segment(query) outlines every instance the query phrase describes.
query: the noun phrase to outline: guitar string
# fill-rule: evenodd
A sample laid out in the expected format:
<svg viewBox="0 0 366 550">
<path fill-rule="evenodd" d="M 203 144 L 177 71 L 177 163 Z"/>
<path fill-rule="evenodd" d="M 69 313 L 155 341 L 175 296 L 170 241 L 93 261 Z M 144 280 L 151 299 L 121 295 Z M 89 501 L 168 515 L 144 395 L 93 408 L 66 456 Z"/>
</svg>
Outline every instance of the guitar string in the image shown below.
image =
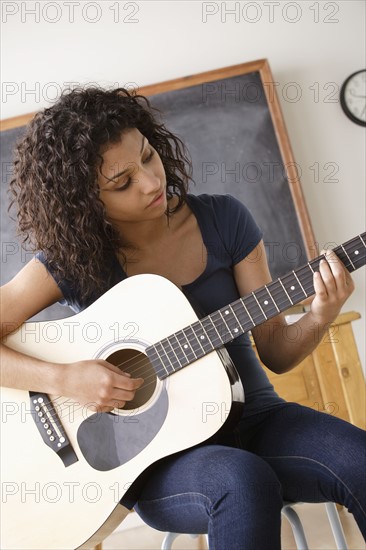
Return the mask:
<svg viewBox="0 0 366 550">
<path fill-rule="evenodd" d="M 136 361 L 136 356 L 123 361 L 115 365 L 119 368 L 124 367 L 131 375 L 138 376 L 145 367 L 146 363 L 148 360 L 146 355 L 141 354 L 141 356 Z M 223 341 L 219 339 L 219 336 L 216 337 L 216 342 L 212 339 L 213 345 L 222 345 Z M 66 401 L 59 403 L 60 399 L 66 399 L 61 397 L 55 399 L 53 403 L 57 403 L 61 407 Z M 262 315 L 257 317 L 253 315 L 254 319 L 258 320 L 263 319 Z M 145 387 L 150 384 L 148 377 L 145 381 Z M 277 301 L 280 308 L 282 304 Z M 168 355 L 166 359 L 170 362 Z M 152 375 L 155 380 L 155 373 Z M 287 299 L 284 303 L 288 303 Z M 248 317 L 245 319 L 248 320 Z"/>
<path fill-rule="evenodd" d="M 152 385 L 152 384 L 156 385 L 157 381 L 157 376 L 154 371 L 145 378 L 145 382 L 143 386 L 145 389 Z M 84 411 L 86 406 L 86 405 L 75 406 L 75 401 L 74 406 L 72 412 L 73 417 L 75 420 L 81 416 L 84 416 L 84 413 L 78 414 L 79 411 Z M 51 417 L 55 417 L 56 415 L 60 416 L 55 409 L 53 405 L 49 408 L 49 412 Z M 129 361 L 131 367 L 138 366 L 138 371 L 140 367 L 141 361 L 139 358 L 137 361 Z M 58 405 L 62 411 L 63 406 L 68 402 L 66 400 Z M 145 355 L 142 360 L 146 365 L 147 360 L 146 356 Z M 151 398 L 153 391 L 148 398 L 146 402 Z M 126 410 L 131 411 L 132 409 L 127 409 L 123 408 L 120 410 Z M 70 402 L 67 406 L 67 408 L 70 408 Z M 95 412 L 91 414 L 97 414 L 95 410 Z M 129 402 L 130 404 L 134 402 Z M 131 413 L 127 413 L 130 415 Z"/>
<path fill-rule="evenodd" d="M 144 368 L 144 364 L 146 363 L 146 356 L 142 356 L 140 360 L 135 361 L 135 357 L 133 363 L 130 363 L 130 360 L 124 361 L 115 366 L 120 367 L 124 366 L 127 367 L 132 365 L 138 369 L 134 370 L 129 370 L 130 374 L 138 375 L 139 371 Z M 275 292 L 272 291 L 270 294 L 273 300 L 280 308 L 288 302 L 287 298 L 285 302 L 281 302 L 275 299 Z M 304 277 L 302 280 L 303 284 L 306 288 L 308 282 L 309 283 L 312 279 L 312 272 L 310 278 L 306 276 L 306 282 Z M 256 322 L 259 321 L 257 320 L 264 322 L 262 312 L 255 320 L 255 324 L 260 324 Z M 291 297 L 298 303 L 297 298 L 301 298 L 303 295 L 303 291 L 300 295 L 296 296 L 294 292 Z M 294 275 L 291 273 L 281 278 L 283 282 L 284 280 L 289 278 L 293 279 Z M 174 373 L 177 369 L 174 368 L 168 355 L 166 353 L 169 364 L 170 362 Z M 222 344 L 222 342 L 214 342 L 213 337 L 211 340 L 214 344 L 214 346 Z M 254 293 L 257 294 L 266 290 L 263 287 Z M 279 288 L 282 294 L 282 290 L 278 286 L 278 281 L 273 281 L 272 283 L 276 284 L 276 288 Z M 171 346 L 174 353 L 176 356 L 175 351 L 173 346 Z M 309 268 L 306 264 L 305 268 Z M 247 298 L 251 298 L 250 294 Z M 245 301 L 245 297 L 243 300 Z M 165 338 L 168 339 L 169 337 Z"/>
<path fill-rule="evenodd" d="M 289 308 L 291 304 L 287 304 L 288 300 L 287 298 L 282 303 L 280 300 L 276 299 L 276 295 L 275 291 L 278 289 L 283 296 L 283 290 L 278 284 L 279 280 L 271 281 L 267 286 L 267 288 L 263 287 L 254 292 L 254 294 L 258 295 L 262 292 L 267 293 L 267 289 L 270 289 L 271 285 L 277 285 L 270 293 L 271 299 L 272 297 L 274 303 L 282 309 L 282 305 L 288 305 Z M 302 280 L 303 284 L 302 286 L 306 287 L 308 283 L 312 282 L 313 273 L 308 271 L 309 267 L 307 263 L 306 265 L 299 268 L 298 272 L 303 268 L 307 270 L 305 276 Z M 311 296 L 306 292 L 306 296 L 303 296 L 303 291 L 301 290 L 299 295 L 294 294 L 293 292 L 292 297 L 296 303 L 303 298 Z M 291 272 L 280 279 L 284 282 L 289 278 L 293 280 L 295 275 Z M 256 324 L 262 320 L 263 315 L 261 313 L 256 319 Z M 248 295 L 247 297 L 243 297 L 242 300 L 244 303 L 246 299 L 251 299 L 253 295 Z M 127 361 L 116 366 L 121 367 L 124 363 L 128 364 L 128 359 Z M 311 262 L 314 262 L 320 258 L 317 258 Z M 215 314 L 218 312 L 214 312 L 211 316 Z M 351 266 L 350 262 L 348 265 Z M 241 301 L 240 299 L 237 301 Z M 229 308 L 231 304 L 228 306 Z"/>
<path fill-rule="evenodd" d="M 288 299 L 286 298 L 284 302 L 277 299 L 276 301 L 276 292 L 272 291 L 270 294 L 275 304 L 281 308 L 284 304 L 285 305 L 291 306 L 288 304 Z M 296 292 L 297 293 L 292 293 L 292 297 L 295 301 L 297 304 L 299 298 L 301 302 L 301 299 L 305 298 L 303 290 L 301 290 L 300 293 Z M 303 286 L 307 287 L 308 283 L 313 281 L 312 280 L 312 273 L 309 273 L 310 277 L 303 279 Z M 260 313 L 258 317 L 258 314 L 257 316 L 253 315 L 253 321 L 255 317 L 255 324 L 260 324 L 256 321 L 260 321 L 264 322 L 262 313 Z M 211 340 L 215 346 L 218 344 L 223 344 L 222 339 L 221 341 L 217 341 L 217 336 L 216 339 L 216 343 L 213 337 Z M 267 295 L 266 289 L 262 288 L 255 292 L 258 296 L 261 292 L 265 292 L 265 295 Z M 288 275 L 283 278 L 282 278 L 286 283 L 285 279 L 291 278 L 292 281 L 294 277 L 293 273 Z M 276 281 L 275 280 L 276 287 L 276 291 L 278 287 L 278 289 L 281 294 L 281 296 L 283 296 L 283 292 L 281 288 L 278 286 L 278 282 Z M 170 341 L 169 342 L 170 344 L 173 352 L 176 356 L 175 352 L 174 345 L 172 345 Z M 122 367 L 123 365 L 129 363 L 127 362 L 123 362 L 116 366 Z M 160 341 L 164 343 L 164 340 L 170 340 L 169 339 L 171 335 Z M 134 374 L 138 372 L 138 370 L 134 371 L 130 371 L 130 374 Z M 210 316 L 214 317 L 212 316 L 218 313 L 216 312 L 215 312 Z M 171 364 L 171 362 L 168 355 L 167 356 L 168 360 Z M 250 300 L 252 297 L 250 294 L 248 297 Z M 306 293 L 306 297 L 310 296 L 308 295 L 310 294 Z M 181 346 L 178 345 L 178 351 Z M 241 324 L 245 326 L 245 322 Z M 190 325 L 196 324 L 197 322 Z M 243 301 L 245 302 L 245 297 Z M 201 321 L 203 321 L 202 318 Z M 198 323 L 200 323 L 199 320 Z M 177 333 L 179 332 L 178 330 Z"/>
<path fill-rule="evenodd" d="M 122 362 L 122 363 L 115 365 L 118 367 L 127 366 L 134 367 L 138 367 L 134 370 L 130 370 L 128 373 L 137 375 L 145 366 L 148 359 L 144 354 L 141 358 L 136 361 L 136 357 Z M 309 272 L 308 270 L 310 266 L 308 264 L 300 267 L 297 271 L 298 274 L 301 269 L 306 269 L 310 277 L 305 275 L 305 276 L 302 280 L 303 286 L 306 287 L 308 283 L 312 282 L 312 272 Z M 152 383 L 156 384 L 156 373 L 154 372 L 145 379 L 144 387 L 147 388 Z M 275 292 L 271 292 L 270 295 L 274 301 L 280 308 L 288 302 L 288 299 L 282 302 L 275 300 Z M 294 273 L 290 273 L 281 278 L 282 282 L 286 282 L 286 279 L 294 279 Z M 282 291 L 278 284 L 279 280 L 271 281 L 267 286 L 267 288 L 272 284 L 277 286 L 274 290 L 280 289 L 278 290 Z M 256 317 L 255 324 L 260 324 L 256 321 L 264 322 L 263 317 L 262 313 Z M 301 296 L 303 296 L 303 291 L 300 296 L 295 296 L 295 293 L 292 294 L 292 298 L 298 303 L 297 297 L 298 299 L 299 297 L 301 302 Z M 261 288 L 254 292 L 258 295 L 261 292 L 265 292 L 265 288 Z M 323 257 L 321 256 L 311 261 L 309 264 L 314 263 Z M 352 263 L 348 262 L 348 266 L 344 261 L 345 267 L 350 267 Z M 250 295 L 243 298 L 243 302 L 246 299 L 253 297 Z M 58 405 L 61 406 L 67 402 L 65 400 L 63 403 L 59 403 Z M 168 355 L 166 353 L 169 364 L 171 362 Z M 174 372 L 177 370 L 171 363 Z M 358 257 L 356 261 L 363 259 L 361 255 L 361 258 Z M 55 400 L 56 404 L 58 400 L 63 398 L 58 398 Z M 175 352 L 173 346 L 171 346 L 173 351 L 175 355 Z M 153 379 L 153 382 L 150 382 L 150 379 Z M 223 344 L 220 341 L 219 344 Z M 354 249 L 357 250 L 357 248 Z M 210 340 L 213 341 L 213 339 Z M 216 345 L 216 343 L 213 344 Z"/>
<path fill-rule="evenodd" d="M 124 368 L 132 367 L 138 367 L 133 370 L 130 368 L 129 373 L 132 375 L 138 376 L 146 363 L 146 356 L 142 356 L 137 362 L 135 357 L 132 363 L 130 359 L 116 365 L 118 367 L 126 367 Z M 278 285 L 278 281 L 272 281 L 276 286 L 270 293 L 270 295 L 276 305 L 281 307 L 282 309 L 282 305 L 286 305 L 288 298 L 285 302 L 279 301 L 281 300 L 276 299 L 276 292 L 277 288 L 283 296 L 283 291 Z M 308 283 L 312 282 L 312 272 L 310 276 L 302 278 L 303 286 L 307 288 Z M 292 293 L 292 297 L 297 304 L 297 299 L 303 297 L 303 293 L 301 290 L 301 294 Z M 262 313 L 258 316 L 253 315 L 253 319 L 257 325 L 257 321 L 263 321 L 263 315 Z M 286 279 L 293 279 L 294 275 L 291 273 L 282 278 L 282 281 L 286 283 Z M 168 355 L 166 353 L 166 357 L 173 369 L 174 373 L 177 369 L 173 365 Z M 265 292 L 265 289 L 262 288 L 255 292 L 258 296 L 261 292 Z M 215 346 L 218 344 L 222 344 L 222 342 L 215 342 L 213 338 L 211 340 Z M 175 354 L 174 346 L 171 346 L 174 354 Z M 308 269 L 308 266 L 304 266 L 304 267 Z M 251 296 L 246 297 L 251 299 Z M 179 359 L 177 357 L 178 361 L 179 363 Z M 308 296 L 308 294 L 305 295 Z M 155 375 L 152 376 L 155 377 Z"/>
<path fill-rule="evenodd" d="M 123 362 L 115 366 L 119 366 L 128 365 L 130 368 L 130 373 L 138 373 L 141 369 L 141 364 L 144 368 L 147 365 L 148 359 L 144 354 L 141 358 L 135 356 L 135 357 Z M 145 379 L 144 388 L 148 388 L 152 384 L 156 385 L 156 379 L 157 377 L 155 372 L 147 375 Z M 86 406 L 82 406 L 76 407 L 74 406 L 72 413 L 75 419 L 76 419 L 81 415 L 77 415 L 78 411 L 82 411 Z M 62 407 L 67 401 L 62 402 L 64 403 L 59 403 L 59 407 L 63 408 Z M 70 404 L 67 404 L 68 408 L 70 407 Z M 130 409 L 124 409 L 127 410 L 132 410 Z"/>
</svg>

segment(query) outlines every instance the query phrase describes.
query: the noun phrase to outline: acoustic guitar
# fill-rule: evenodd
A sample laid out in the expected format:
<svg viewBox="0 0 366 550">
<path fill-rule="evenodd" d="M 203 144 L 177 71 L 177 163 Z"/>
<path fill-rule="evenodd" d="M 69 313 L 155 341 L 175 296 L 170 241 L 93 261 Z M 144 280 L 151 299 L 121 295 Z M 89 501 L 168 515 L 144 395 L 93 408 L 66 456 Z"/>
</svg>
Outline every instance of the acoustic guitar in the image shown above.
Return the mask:
<svg viewBox="0 0 366 550">
<path fill-rule="evenodd" d="M 313 294 L 313 272 L 319 269 L 320 256 L 301 267 L 199 320 L 183 293 L 172 283 L 160 276 L 146 274 L 129 277 L 115 286 L 81 313 L 63 320 L 24 324 L 6 338 L 5 344 L 25 354 L 49 361 L 66 363 L 95 358 L 105 359 L 132 375 L 144 378 L 144 385 L 136 393 L 133 401 L 108 413 L 97 413 L 94 405 L 83 406 L 69 398 L 5 388 L 1 388 L 1 549 L 62 550 L 93 547 L 111 533 L 130 511 L 120 503 L 145 470 L 160 459 L 203 442 L 225 427 L 240 412 L 244 402 L 244 392 L 237 372 L 223 348 L 224 344 Z M 366 263 L 366 232 L 335 248 L 335 252 L 350 272 Z"/>
</svg>

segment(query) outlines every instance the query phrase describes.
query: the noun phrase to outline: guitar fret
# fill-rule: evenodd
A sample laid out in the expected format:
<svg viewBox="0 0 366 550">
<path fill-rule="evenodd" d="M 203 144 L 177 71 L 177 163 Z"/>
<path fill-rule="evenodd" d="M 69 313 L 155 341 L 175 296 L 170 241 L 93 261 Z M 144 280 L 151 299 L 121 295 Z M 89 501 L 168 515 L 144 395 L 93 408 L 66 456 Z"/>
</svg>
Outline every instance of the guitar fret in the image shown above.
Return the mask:
<svg viewBox="0 0 366 550">
<path fill-rule="evenodd" d="M 364 264 L 366 253 L 366 245 L 362 238 L 362 235 L 357 238 L 358 242 L 354 244 L 356 248 L 353 251 L 353 261 L 356 269 L 359 267 Z M 362 250 L 362 245 L 364 248 L 364 250 Z M 360 247 L 361 245 L 361 249 L 360 251 Z"/>
<path fill-rule="evenodd" d="M 306 298 L 307 296 L 307 295 L 295 271 L 293 271 L 293 273 L 299 285 L 305 296 Z"/>
<path fill-rule="evenodd" d="M 270 296 L 271 300 L 268 300 L 268 294 L 269 292 L 265 285 L 257 291 L 255 291 L 255 296 L 259 303 L 259 305 L 263 312 L 263 316 L 266 318 L 273 317 L 277 313 L 277 309 L 275 306 L 274 301 L 272 296 Z"/>
<path fill-rule="evenodd" d="M 253 323 L 241 299 L 231 304 L 232 308 L 234 314 L 236 319 L 238 319 L 240 324 L 241 332 L 244 332 L 251 329 L 253 325 Z"/>
<path fill-rule="evenodd" d="M 199 322 L 199 327 L 202 329 L 203 333 L 200 331 L 195 331 L 196 335 L 199 339 L 200 344 L 206 353 L 213 350 L 214 348 L 212 345 L 211 340 L 201 321 L 199 319 L 198 324 Z"/>
<path fill-rule="evenodd" d="M 293 270 L 292 272 L 281 278 L 282 284 L 286 291 L 288 296 L 292 303 L 296 303 L 302 300 L 306 294 L 304 288 L 301 284 L 300 280 L 296 273 Z"/>
<path fill-rule="evenodd" d="M 234 333 L 236 333 L 237 334 L 240 330 L 241 332 L 241 324 L 232 306 L 230 304 L 229 307 L 235 320 L 237 323 L 237 327 L 234 328 Z"/>
<path fill-rule="evenodd" d="M 181 345 L 177 337 L 176 333 L 171 336 L 174 337 L 177 344 L 177 352 L 182 354 L 182 359 L 181 357 L 180 361 L 183 365 L 183 363 L 189 364 L 190 361 L 189 360 L 187 355 L 184 350 L 184 346 Z M 174 346 L 171 342 L 171 346 L 173 347 L 174 350 Z"/>
<path fill-rule="evenodd" d="M 245 302 L 248 309 L 249 310 L 250 310 L 253 323 L 254 326 L 262 322 L 267 319 L 267 318 L 258 302 L 257 298 L 251 293 L 246 297 L 245 298 Z"/>
<path fill-rule="evenodd" d="M 291 306 L 291 301 L 288 296 L 281 282 L 277 279 L 268 285 L 272 297 L 275 301 L 278 312 L 280 312 L 286 309 Z"/>
<path fill-rule="evenodd" d="M 216 325 L 213 320 L 210 314 L 208 317 L 210 320 L 218 336 L 220 341 L 222 342 L 220 343 L 224 343 L 224 341 L 221 336 L 220 332 L 217 330 Z"/>
<path fill-rule="evenodd" d="M 175 369 L 171 360 L 163 343 L 163 341 L 159 341 L 156 347 L 159 345 L 164 355 L 159 354 L 167 373 L 171 373 L 175 371 Z M 158 354 L 159 350 L 157 348 Z"/>
<path fill-rule="evenodd" d="M 175 361 L 178 365 L 178 367 L 175 367 L 175 370 L 178 370 L 183 367 L 182 363 L 173 347 L 169 337 L 164 340 L 166 341 L 173 353 L 173 361 Z M 168 349 L 167 353 L 170 358 L 171 354 L 171 353 Z"/>
<path fill-rule="evenodd" d="M 190 342 L 193 351 L 194 351 L 196 358 L 200 357 L 204 354 L 204 350 L 196 335 L 195 331 L 193 329 L 193 325 L 190 325 L 184 329 L 186 336 L 188 332 L 188 338 Z"/>
<path fill-rule="evenodd" d="M 155 345 L 153 345 L 148 348 L 147 348 L 146 352 L 155 371 L 160 380 L 167 376 L 167 373 L 165 368 L 161 361 L 160 357 L 156 349 Z"/>
<path fill-rule="evenodd" d="M 191 362 L 198 358 L 197 357 L 187 337 L 184 332 L 184 330 L 182 330 L 175 333 L 176 337 L 177 340 L 184 353 L 187 357 L 188 361 Z"/>
<path fill-rule="evenodd" d="M 210 316 L 213 321 L 214 324 L 217 332 L 218 332 L 221 343 L 225 343 L 231 341 L 233 338 L 232 334 L 220 310 L 218 310 L 213 313 Z"/>
<path fill-rule="evenodd" d="M 190 348 L 196 360 L 200 356 L 197 350 L 197 354 L 196 351 L 196 350 L 192 344 L 191 341 L 187 335 L 186 332 L 190 327 L 186 327 L 188 328 L 182 330 L 183 333 L 189 343 Z M 196 340 L 195 343 L 197 343 Z"/>
<path fill-rule="evenodd" d="M 352 265 L 352 271 L 365 264 L 365 254 L 366 244 L 364 238 L 366 234 L 365 232 L 363 235 L 359 235 L 353 239 L 341 245 L 334 250 L 338 256 L 345 265 L 349 271 Z M 351 260 L 351 254 L 354 257 Z M 341 257 L 344 256 L 344 259 Z"/>
<path fill-rule="evenodd" d="M 266 288 L 267 292 L 269 295 L 278 312 L 280 312 L 280 310 L 277 305 L 277 304 L 268 288 L 266 284 L 265 286 L 265 290 Z M 267 305 L 266 303 L 265 305 Z"/>
<path fill-rule="evenodd" d="M 354 270 L 356 269 L 353 263 L 348 254 L 343 245 L 341 245 L 342 248 L 347 257 L 351 264 Z"/>
<path fill-rule="evenodd" d="M 167 337 L 146 349 L 147 354 L 157 375 L 162 379 L 166 377 L 210 352 L 279 313 L 286 310 L 289 306 L 302 301 L 306 297 L 314 294 L 313 277 L 314 273 L 319 270 L 319 263 L 325 257 L 321 255 L 286 275 L 220 309 Z M 366 263 L 366 232 L 335 248 L 334 252 L 349 271 L 355 270 Z"/>
<path fill-rule="evenodd" d="M 167 338 L 162 341 L 162 345 L 166 354 L 168 357 L 172 365 L 174 361 L 179 361 L 170 343 L 169 338 Z M 170 349 L 166 349 L 168 345 Z M 174 370 L 176 370 L 175 367 Z M 172 354 L 172 358 L 171 357 Z"/>
<path fill-rule="evenodd" d="M 243 298 L 240 299 L 240 300 L 243 306 L 244 307 L 247 314 L 250 319 L 253 326 L 255 326 L 255 324 L 246 306 Z"/>
<path fill-rule="evenodd" d="M 218 330 L 217 329 L 215 324 L 210 315 L 207 316 L 207 317 L 201 320 L 202 324 L 204 325 L 204 329 L 213 346 L 223 344 L 224 342 Z"/>
<path fill-rule="evenodd" d="M 162 345 L 161 341 L 160 341 L 155 344 L 155 348 L 161 363 L 165 370 L 167 374 L 174 372 L 174 369 L 171 364 L 169 358 L 166 353 L 165 350 Z M 162 351 L 162 353 L 160 352 L 158 348 L 159 346 Z"/>
<path fill-rule="evenodd" d="M 147 354 L 159 379 L 163 379 L 185 366 L 184 362 L 187 364 L 191 362 L 188 359 L 180 361 L 168 337 L 152 346 L 147 349 Z M 167 343 L 171 350 L 170 352 L 167 347 Z"/>
<path fill-rule="evenodd" d="M 290 297 L 283 284 L 281 279 L 278 279 L 283 289 L 286 294 L 286 295 L 289 300 L 291 304 L 292 306 L 293 304 L 293 302 Z"/>
<path fill-rule="evenodd" d="M 256 302 L 257 303 L 259 308 L 260 308 L 261 312 L 265 318 L 266 319 L 268 319 L 261 306 L 254 292 L 252 292 L 253 297 L 255 298 Z"/>
<path fill-rule="evenodd" d="M 218 310 L 219 313 L 221 317 L 224 322 L 224 323 L 228 330 L 232 338 L 234 338 L 234 337 L 228 325 L 225 320 L 223 314 L 222 316 L 221 310 Z"/>
<path fill-rule="evenodd" d="M 313 280 L 313 275 L 314 271 L 308 264 L 305 266 L 297 270 L 299 277 L 302 281 L 302 285 L 307 296 L 309 296 L 314 293 Z"/>
</svg>

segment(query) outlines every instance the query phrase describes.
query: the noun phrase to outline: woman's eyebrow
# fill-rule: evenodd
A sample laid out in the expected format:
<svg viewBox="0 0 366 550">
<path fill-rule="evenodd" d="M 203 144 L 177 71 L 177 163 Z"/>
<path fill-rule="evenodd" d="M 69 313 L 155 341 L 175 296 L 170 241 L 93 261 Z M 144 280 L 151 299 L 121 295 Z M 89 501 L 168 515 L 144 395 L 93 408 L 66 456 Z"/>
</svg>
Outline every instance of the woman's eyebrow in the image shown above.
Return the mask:
<svg viewBox="0 0 366 550">
<path fill-rule="evenodd" d="M 128 171 L 129 169 L 128 167 L 120 172 L 114 175 L 110 178 L 106 178 L 108 182 L 114 180 L 118 178 Z M 142 140 L 140 153 L 140 157 L 144 149 L 144 143 L 146 139 L 144 135 L 142 138 Z"/>
</svg>

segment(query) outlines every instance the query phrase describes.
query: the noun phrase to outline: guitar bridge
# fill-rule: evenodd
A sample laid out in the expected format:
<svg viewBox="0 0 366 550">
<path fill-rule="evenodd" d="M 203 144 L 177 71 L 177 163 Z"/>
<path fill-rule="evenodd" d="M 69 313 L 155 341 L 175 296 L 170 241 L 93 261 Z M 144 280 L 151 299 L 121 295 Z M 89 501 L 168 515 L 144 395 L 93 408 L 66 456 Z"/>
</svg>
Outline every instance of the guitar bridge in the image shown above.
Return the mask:
<svg viewBox="0 0 366 550">
<path fill-rule="evenodd" d="M 54 407 L 47 394 L 34 392 L 29 392 L 32 415 L 39 432 L 45 444 L 51 448 L 60 458 L 63 462 L 65 467 L 69 466 L 79 460 L 63 428 L 62 424 Z"/>
</svg>

